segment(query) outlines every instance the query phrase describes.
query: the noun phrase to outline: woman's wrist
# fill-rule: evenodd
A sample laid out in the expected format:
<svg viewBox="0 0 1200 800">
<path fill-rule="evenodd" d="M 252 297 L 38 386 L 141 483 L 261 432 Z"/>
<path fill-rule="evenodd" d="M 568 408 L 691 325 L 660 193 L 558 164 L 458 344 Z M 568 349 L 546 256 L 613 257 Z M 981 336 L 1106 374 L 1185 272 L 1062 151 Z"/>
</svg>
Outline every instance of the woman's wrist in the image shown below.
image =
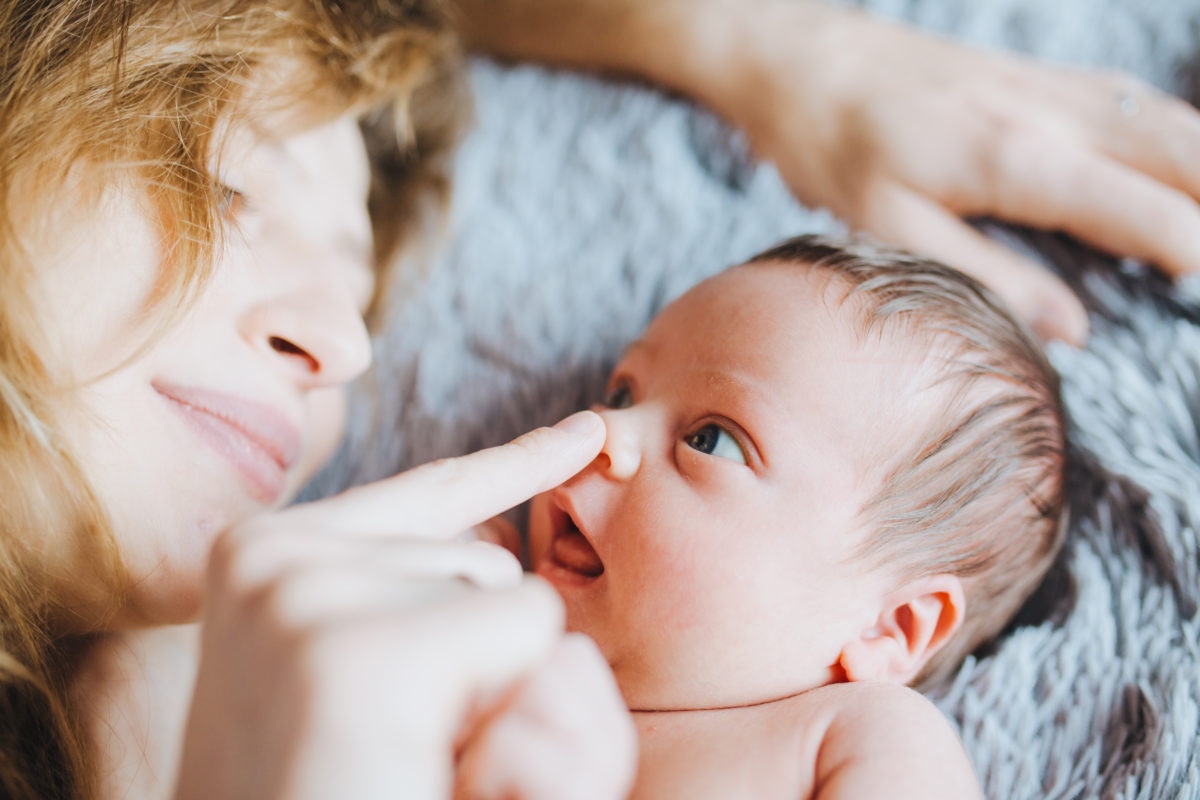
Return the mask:
<svg viewBox="0 0 1200 800">
<path fill-rule="evenodd" d="M 866 13 L 816 0 L 460 0 L 461 28 L 470 48 L 506 59 L 532 60 L 559 66 L 633 76 L 691 97 L 746 132 L 756 150 L 768 156 L 774 149 L 780 119 L 800 116 L 807 120 L 802 142 L 790 137 L 789 148 L 823 149 L 842 101 L 855 92 L 853 72 L 871 32 L 887 26 Z"/>
<path fill-rule="evenodd" d="M 835 7 L 818 0 L 705 0 L 682 10 L 686 32 L 671 43 L 671 51 L 651 79 L 698 100 L 728 120 L 750 129 L 763 112 L 762 106 L 771 100 L 772 85 L 779 81 L 814 83 L 854 46 L 853 31 L 868 19 L 862 12 Z M 703 6 L 704 11 L 697 14 L 695 6 Z"/>
</svg>

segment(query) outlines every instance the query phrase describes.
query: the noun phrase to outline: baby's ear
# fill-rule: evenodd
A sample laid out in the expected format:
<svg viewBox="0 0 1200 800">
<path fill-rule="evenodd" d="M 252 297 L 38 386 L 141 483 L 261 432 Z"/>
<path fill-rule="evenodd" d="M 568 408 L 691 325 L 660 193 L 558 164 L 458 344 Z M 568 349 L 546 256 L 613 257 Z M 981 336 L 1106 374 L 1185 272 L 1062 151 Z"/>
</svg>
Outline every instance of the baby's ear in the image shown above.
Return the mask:
<svg viewBox="0 0 1200 800">
<path fill-rule="evenodd" d="M 960 627 L 965 609 L 965 596 L 959 577 L 948 574 L 937 574 L 916 579 L 887 596 L 878 618 L 856 638 L 846 644 L 839 657 L 839 665 L 849 681 L 878 680 L 907 684 L 915 678 L 933 654 L 945 644 Z"/>
</svg>

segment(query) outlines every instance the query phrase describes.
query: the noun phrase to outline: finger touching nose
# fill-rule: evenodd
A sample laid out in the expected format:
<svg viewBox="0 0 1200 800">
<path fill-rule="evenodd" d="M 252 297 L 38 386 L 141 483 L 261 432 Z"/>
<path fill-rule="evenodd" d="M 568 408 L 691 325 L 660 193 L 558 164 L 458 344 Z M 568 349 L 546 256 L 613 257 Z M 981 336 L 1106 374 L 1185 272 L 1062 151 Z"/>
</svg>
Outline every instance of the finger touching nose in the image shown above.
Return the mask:
<svg viewBox="0 0 1200 800">
<path fill-rule="evenodd" d="M 641 467 L 642 449 L 635 422 L 631 414 L 614 411 L 601 414 L 606 424 L 606 441 L 596 460 L 597 467 L 606 475 L 617 480 L 626 480 L 633 477 Z"/>
<path fill-rule="evenodd" d="M 506 444 L 465 456 L 437 461 L 371 484 L 357 487 L 338 496 L 280 512 L 303 520 L 302 527 L 362 534 L 399 534 L 432 538 L 449 538 L 534 496 L 558 486 L 594 461 L 603 435 L 603 426 L 597 414 L 579 411 L 551 428 L 539 428 Z"/>
<path fill-rule="evenodd" d="M 275 297 L 257 304 L 244 313 L 240 325 L 242 336 L 263 355 L 287 371 L 304 386 L 314 388 L 344 384 L 367 370 L 372 358 L 370 337 L 357 304 L 348 293 L 309 291 Z"/>
</svg>

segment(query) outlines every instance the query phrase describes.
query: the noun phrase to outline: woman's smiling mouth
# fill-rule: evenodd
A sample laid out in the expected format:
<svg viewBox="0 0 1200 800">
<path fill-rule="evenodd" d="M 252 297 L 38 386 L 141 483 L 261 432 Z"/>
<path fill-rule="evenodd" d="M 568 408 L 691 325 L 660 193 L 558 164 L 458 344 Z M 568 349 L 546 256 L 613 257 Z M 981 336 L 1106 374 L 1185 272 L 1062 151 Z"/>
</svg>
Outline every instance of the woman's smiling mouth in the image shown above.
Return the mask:
<svg viewBox="0 0 1200 800">
<path fill-rule="evenodd" d="M 276 410 L 250 400 L 202 388 L 181 386 L 156 381 L 152 387 L 169 402 L 196 434 L 236 469 L 252 497 L 268 505 L 276 502 L 285 488 L 288 472 L 296 464 L 304 444 L 299 429 Z"/>
</svg>

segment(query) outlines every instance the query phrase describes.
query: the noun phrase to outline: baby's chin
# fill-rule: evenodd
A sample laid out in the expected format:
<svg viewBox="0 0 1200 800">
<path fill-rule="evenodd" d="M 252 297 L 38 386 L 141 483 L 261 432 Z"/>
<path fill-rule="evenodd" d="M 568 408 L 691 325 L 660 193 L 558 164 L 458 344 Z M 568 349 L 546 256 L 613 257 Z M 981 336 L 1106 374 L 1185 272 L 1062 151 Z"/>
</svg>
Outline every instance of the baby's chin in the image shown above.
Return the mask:
<svg viewBox="0 0 1200 800">
<path fill-rule="evenodd" d="M 676 686 L 658 685 L 641 681 L 622 681 L 618 674 L 617 681 L 628 708 L 634 713 L 643 712 L 650 713 L 703 711 L 750 705 L 737 699 L 699 690 L 693 691 L 682 691 Z"/>
<path fill-rule="evenodd" d="M 773 683 L 755 682 L 753 676 L 748 675 L 734 684 L 715 680 L 710 676 L 688 673 L 687 669 L 669 668 L 635 672 L 610 659 L 617 683 L 629 709 L 634 712 L 674 712 L 723 710 L 754 707 L 789 699 L 819 687 L 824 684 L 800 682 L 784 685 Z"/>
<path fill-rule="evenodd" d="M 696 676 L 682 675 L 678 669 L 655 669 L 646 664 L 634 665 L 619 658 L 614 658 L 607 652 L 603 641 L 597 641 L 598 646 L 612 667 L 615 679 L 628 708 L 634 712 L 686 711 L 715 708 L 717 698 L 713 693 L 694 680 Z M 568 618 L 568 630 L 586 634 L 587 630 L 578 630 L 572 627 Z"/>
</svg>

